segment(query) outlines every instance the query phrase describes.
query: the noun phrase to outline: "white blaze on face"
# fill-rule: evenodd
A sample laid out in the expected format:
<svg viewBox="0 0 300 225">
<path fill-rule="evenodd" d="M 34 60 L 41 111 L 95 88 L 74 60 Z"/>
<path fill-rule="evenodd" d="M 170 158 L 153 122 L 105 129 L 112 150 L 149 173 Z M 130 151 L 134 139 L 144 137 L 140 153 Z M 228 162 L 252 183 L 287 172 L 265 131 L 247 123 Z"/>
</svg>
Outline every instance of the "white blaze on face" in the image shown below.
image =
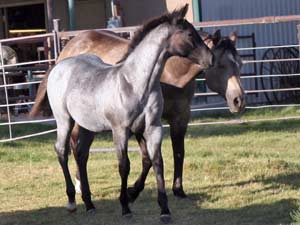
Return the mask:
<svg viewBox="0 0 300 225">
<path fill-rule="evenodd" d="M 232 76 L 228 79 L 227 86 L 227 90 L 226 88 L 227 92 L 226 90 L 227 94 L 229 90 L 230 91 L 239 90 L 241 93 L 241 86 L 240 79 L 236 76 Z"/>
<path fill-rule="evenodd" d="M 245 106 L 243 102 L 240 102 L 237 106 L 235 100 L 235 99 L 239 99 L 239 102 L 242 98 L 243 100 L 243 92 L 240 81 L 239 77 L 237 76 L 232 75 L 228 80 L 227 84 L 226 95 L 227 102 L 231 112 L 238 112 L 242 109 L 240 108 Z"/>
</svg>

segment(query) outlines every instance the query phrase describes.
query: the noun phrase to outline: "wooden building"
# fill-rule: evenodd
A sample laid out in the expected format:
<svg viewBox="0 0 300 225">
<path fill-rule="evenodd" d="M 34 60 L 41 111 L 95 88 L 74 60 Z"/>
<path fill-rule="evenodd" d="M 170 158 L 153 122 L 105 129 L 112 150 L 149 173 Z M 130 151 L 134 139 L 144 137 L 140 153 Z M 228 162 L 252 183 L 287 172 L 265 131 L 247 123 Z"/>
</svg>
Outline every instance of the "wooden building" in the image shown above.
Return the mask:
<svg viewBox="0 0 300 225">
<path fill-rule="evenodd" d="M 192 0 L 114 0 L 116 1 L 108 0 L 0 0 L 0 18 L 3 18 L 0 24 L 0 38 L 5 38 L 18 35 L 22 35 L 36 33 L 42 33 L 51 30 L 51 24 L 49 24 L 48 15 L 49 15 L 53 18 L 58 18 L 61 22 L 61 28 L 64 30 L 74 30 L 100 28 L 106 27 L 108 19 L 112 16 L 112 1 L 115 5 L 115 12 L 122 16 L 122 21 L 124 26 L 137 25 L 151 17 L 159 15 L 168 10 L 172 10 L 186 3 L 190 3 L 190 8 L 188 14 L 188 18 L 191 22 L 193 18 L 192 7 Z"/>
</svg>

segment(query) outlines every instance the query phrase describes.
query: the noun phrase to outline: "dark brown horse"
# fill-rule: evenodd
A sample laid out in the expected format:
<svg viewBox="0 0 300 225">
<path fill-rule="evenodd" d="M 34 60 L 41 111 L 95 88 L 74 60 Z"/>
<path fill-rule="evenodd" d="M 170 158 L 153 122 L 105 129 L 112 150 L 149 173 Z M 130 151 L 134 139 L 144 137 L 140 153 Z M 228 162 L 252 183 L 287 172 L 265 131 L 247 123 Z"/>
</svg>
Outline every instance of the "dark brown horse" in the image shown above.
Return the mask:
<svg viewBox="0 0 300 225">
<path fill-rule="evenodd" d="M 163 118 L 170 124 L 170 134 L 172 141 L 174 161 L 174 169 L 173 192 L 175 196 L 182 197 L 186 197 L 183 187 L 182 182 L 184 155 L 184 139 L 190 117 L 190 105 L 195 89 L 195 78 L 202 70 L 201 66 L 193 63 L 188 59 L 177 56 L 173 56 L 167 60 L 160 80 L 164 99 L 164 107 Z M 234 31 L 228 38 L 221 38 L 221 31 L 216 31 L 212 36 L 206 33 L 200 34 L 214 54 L 215 64 L 204 73 L 208 87 L 225 98 L 229 107 L 231 112 L 239 112 L 243 110 L 245 106 L 244 92 L 240 80 L 240 70 L 242 63 L 235 47 L 235 43 L 237 36 Z M 65 58 L 85 53 L 90 53 L 95 54 L 109 64 L 114 64 L 119 61 L 128 50 L 129 41 L 114 34 L 109 32 L 104 32 L 88 31 L 80 34 L 69 41 L 62 51 L 57 61 L 60 61 Z M 41 110 L 43 103 L 46 99 L 46 93 L 47 75 L 43 80 L 39 88 L 35 104 L 31 112 L 31 116 L 37 115 Z M 73 128 L 71 144 L 73 149 L 75 149 L 78 135 L 78 127 Z M 143 187 L 136 186 L 144 176 L 142 175 L 133 187 L 129 189 L 129 193 L 138 193 Z M 141 148 L 146 148 L 144 141 L 137 137 Z M 145 158 L 142 163 L 147 163 Z M 134 199 L 138 196 L 130 196 Z"/>
</svg>

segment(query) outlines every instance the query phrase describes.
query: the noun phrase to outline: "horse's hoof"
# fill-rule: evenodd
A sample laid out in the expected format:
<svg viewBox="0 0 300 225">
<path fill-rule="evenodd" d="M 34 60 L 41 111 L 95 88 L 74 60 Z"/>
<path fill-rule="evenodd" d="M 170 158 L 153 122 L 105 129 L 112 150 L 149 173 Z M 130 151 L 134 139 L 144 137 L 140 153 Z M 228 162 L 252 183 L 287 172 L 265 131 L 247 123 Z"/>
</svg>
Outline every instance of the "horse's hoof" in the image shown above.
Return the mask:
<svg viewBox="0 0 300 225">
<path fill-rule="evenodd" d="M 131 218 L 132 217 L 132 213 L 128 205 L 127 206 L 123 206 L 122 209 L 122 216 L 126 218 Z"/>
<path fill-rule="evenodd" d="M 76 202 L 72 202 L 71 204 L 69 201 L 66 207 L 68 211 L 68 212 L 72 213 L 76 212 L 77 208 L 76 206 Z"/>
<path fill-rule="evenodd" d="M 81 194 L 81 184 L 80 180 L 78 180 L 75 176 L 75 190 L 77 194 Z"/>
<path fill-rule="evenodd" d="M 178 189 L 173 189 L 173 192 L 174 196 L 178 197 L 179 198 L 187 198 L 187 196 L 182 188 L 176 188 Z"/>
<path fill-rule="evenodd" d="M 94 208 L 90 208 L 92 209 L 87 210 L 87 213 L 90 215 L 94 215 L 96 213 L 96 209 Z"/>
<path fill-rule="evenodd" d="M 160 217 L 160 221 L 164 224 L 168 224 L 171 223 L 172 219 L 170 214 L 162 214 Z"/>
<path fill-rule="evenodd" d="M 134 215 L 130 212 L 122 215 L 123 217 L 123 218 L 127 219 L 131 219 L 133 216 Z"/>
</svg>

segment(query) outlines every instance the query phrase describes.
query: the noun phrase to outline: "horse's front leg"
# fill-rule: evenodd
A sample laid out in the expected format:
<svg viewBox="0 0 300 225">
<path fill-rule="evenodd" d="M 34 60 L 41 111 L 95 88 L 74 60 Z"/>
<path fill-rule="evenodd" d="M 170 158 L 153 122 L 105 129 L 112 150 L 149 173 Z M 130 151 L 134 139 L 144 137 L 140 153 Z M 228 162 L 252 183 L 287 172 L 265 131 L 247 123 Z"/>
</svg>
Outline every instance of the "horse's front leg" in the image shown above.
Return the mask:
<svg viewBox="0 0 300 225">
<path fill-rule="evenodd" d="M 79 171 L 80 178 L 81 184 L 81 188 L 82 198 L 85 204 L 87 212 L 94 212 L 95 208 L 94 205 L 91 200 L 91 194 L 88 180 L 87 171 L 87 163 L 89 155 L 89 150 L 91 145 L 94 138 L 94 133 L 81 127 L 80 126 L 78 137 L 77 148 L 75 152 L 75 157 Z"/>
<path fill-rule="evenodd" d="M 119 166 L 119 172 L 121 179 L 121 190 L 119 199 L 122 207 L 122 215 L 125 216 L 129 216 L 131 215 L 131 211 L 128 204 L 127 187 L 128 176 L 130 171 L 130 162 L 128 156 L 128 148 L 129 130 L 121 128 L 116 128 L 118 129 L 113 129 L 113 137 L 117 153 L 118 160 Z"/>
<path fill-rule="evenodd" d="M 162 138 L 163 134 L 162 127 L 159 123 L 159 125 L 150 125 L 145 131 L 146 144 L 149 156 L 156 176 L 158 192 L 158 203 L 161 209 L 161 218 L 162 222 L 167 223 L 171 220 L 169 207 L 168 206 L 168 201 L 165 189 L 164 172 L 163 157 L 162 159 L 161 148 Z"/>
<path fill-rule="evenodd" d="M 143 135 L 141 134 L 136 134 L 136 138 L 139 144 L 142 157 L 142 172 L 134 184 L 134 186 L 133 187 L 129 187 L 127 192 L 128 194 L 129 200 L 130 202 L 134 202 L 136 200 L 140 193 L 144 188 L 145 182 L 149 171 L 152 165 L 151 161 L 148 154 L 146 145 L 146 141 Z"/>
<path fill-rule="evenodd" d="M 187 197 L 183 189 L 183 182 L 182 184 L 183 176 L 183 168 L 185 152 L 184 142 L 185 136 L 187 129 L 188 119 L 184 119 L 180 118 L 182 119 L 175 119 L 171 121 L 169 121 L 170 127 L 170 132 L 172 143 L 173 152 L 174 166 L 174 174 L 173 185 L 172 189 L 175 196 L 183 198 Z"/>
</svg>

